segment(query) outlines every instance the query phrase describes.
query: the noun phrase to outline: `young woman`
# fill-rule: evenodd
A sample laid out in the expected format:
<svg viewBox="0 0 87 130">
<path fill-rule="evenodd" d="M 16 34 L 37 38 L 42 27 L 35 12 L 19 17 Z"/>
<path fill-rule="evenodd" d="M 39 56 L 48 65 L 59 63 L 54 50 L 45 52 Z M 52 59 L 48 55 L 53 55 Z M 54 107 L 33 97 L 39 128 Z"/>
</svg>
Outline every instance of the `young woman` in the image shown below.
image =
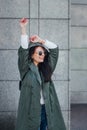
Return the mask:
<svg viewBox="0 0 87 130">
<path fill-rule="evenodd" d="M 20 20 L 20 25 L 22 33 L 21 38 L 21 45 L 18 51 L 18 65 L 20 74 L 21 82 L 21 87 L 19 103 L 18 110 L 16 125 L 16 129 L 14 130 L 66 130 L 60 107 L 54 85 L 51 78 L 54 70 L 56 66 L 58 58 L 59 49 L 58 49 L 57 45 L 47 40 L 46 41 L 40 38 L 39 36 L 35 35 L 31 36 L 30 38 L 30 42 L 28 45 L 28 37 L 26 33 L 26 27 L 28 23 L 28 20 L 23 18 L 23 19 Z"/>
</svg>

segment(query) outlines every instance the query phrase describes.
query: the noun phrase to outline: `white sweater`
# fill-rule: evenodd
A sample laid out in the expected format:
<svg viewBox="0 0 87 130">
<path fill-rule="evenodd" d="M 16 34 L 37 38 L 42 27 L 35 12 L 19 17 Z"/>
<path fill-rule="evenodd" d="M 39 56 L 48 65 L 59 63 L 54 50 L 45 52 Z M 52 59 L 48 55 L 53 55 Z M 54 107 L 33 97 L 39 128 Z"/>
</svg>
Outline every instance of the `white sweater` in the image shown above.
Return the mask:
<svg viewBox="0 0 87 130">
<path fill-rule="evenodd" d="M 28 35 L 21 35 L 21 44 L 22 48 L 27 49 L 28 47 L 29 42 L 28 41 Z M 46 46 L 50 49 L 56 48 L 58 46 L 52 42 L 51 42 L 47 40 L 46 40 L 44 44 Z M 43 93 L 42 92 L 42 88 L 40 92 L 41 97 L 40 100 L 40 104 L 45 104 L 44 101 Z"/>
</svg>

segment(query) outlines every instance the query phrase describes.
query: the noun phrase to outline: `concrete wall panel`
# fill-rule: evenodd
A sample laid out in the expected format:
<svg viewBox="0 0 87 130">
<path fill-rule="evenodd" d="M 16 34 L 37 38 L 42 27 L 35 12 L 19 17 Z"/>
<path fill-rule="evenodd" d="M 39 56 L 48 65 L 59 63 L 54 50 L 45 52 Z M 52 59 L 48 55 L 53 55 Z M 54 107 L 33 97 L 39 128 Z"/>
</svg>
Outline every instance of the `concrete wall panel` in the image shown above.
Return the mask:
<svg viewBox="0 0 87 130">
<path fill-rule="evenodd" d="M 68 110 L 69 109 L 68 106 L 68 99 L 69 97 L 67 89 L 68 89 L 68 82 L 67 81 L 63 82 L 65 81 L 56 81 L 54 82 L 55 84 L 55 88 L 58 98 L 58 99 L 60 103 L 61 109 L 64 110 Z M 64 99 L 64 97 L 65 97 L 65 98 Z"/>
<path fill-rule="evenodd" d="M 34 19 L 30 20 L 30 36 L 33 35 L 38 35 L 38 20 L 32 20 Z"/>
<path fill-rule="evenodd" d="M 18 65 L 17 61 L 18 61 L 17 51 L 13 50 L 8 51 L 8 50 L 4 51 L 0 51 L 0 80 L 19 80 L 20 79 L 19 74 L 18 67 L 17 63 Z"/>
<path fill-rule="evenodd" d="M 38 18 L 38 10 L 39 6 L 38 8 L 39 4 L 38 6 L 38 0 L 30 0 L 30 18 Z"/>
<path fill-rule="evenodd" d="M 66 51 L 59 51 L 59 57 L 58 62 L 56 68 L 54 72 L 53 79 L 56 80 L 68 80 L 68 72 L 67 74 L 68 70 L 68 52 Z"/>
<path fill-rule="evenodd" d="M 0 49 L 17 49 L 19 47 L 20 43 L 20 31 L 19 24 L 19 20 L 15 19 L 14 20 L 12 19 L 0 19 Z"/>
<path fill-rule="evenodd" d="M 72 5 L 73 3 L 75 4 L 79 3 L 77 4 L 87 4 L 87 0 L 71 0 Z"/>
<path fill-rule="evenodd" d="M 87 60 L 86 62 L 87 54 L 87 49 L 72 49 L 71 52 L 71 69 L 83 69 L 83 70 L 87 69 Z"/>
<path fill-rule="evenodd" d="M 40 36 L 43 38 L 48 39 L 52 41 L 58 45 L 60 47 L 58 48 L 67 49 L 68 47 L 68 21 L 67 20 L 63 21 L 65 20 L 40 20 Z"/>
<path fill-rule="evenodd" d="M 71 78 L 70 87 L 71 91 L 76 91 L 76 92 L 80 91 L 84 91 L 82 92 L 87 91 L 87 71 L 71 71 Z"/>
<path fill-rule="evenodd" d="M 71 100 L 72 104 L 87 104 L 87 91 L 83 92 L 84 91 L 75 91 L 71 93 Z"/>
<path fill-rule="evenodd" d="M 13 18 L 17 18 L 20 17 L 18 18 L 23 17 L 29 17 L 29 5 L 28 7 L 29 3 L 29 0 L 23 1 L 25 0 L 21 0 L 21 2 L 17 0 L 12 0 L 14 1 L 10 0 L 9 1 L 3 0 L 4 1 L 0 0 L 0 4 L 1 2 L 0 7 L 0 17 L 7 17 L 5 18 L 9 17 Z"/>
<path fill-rule="evenodd" d="M 87 28 L 85 27 L 72 27 L 71 36 L 71 48 L 87 48 Z"/>
<path fill-rule="evenodd" d="M 18 104 L 19 94 L 20 94 L 19 87 L 19 81 L 12 81 L 14 82 L 10 81 L 5 81 L 7 82 L 4 81 L 2 82 L 0 82 L 0 111 L 17 111 Z"/>
<path fill-rule="evenodd" d="M 71 24 L 76 26 L 80 25 L 85 26 L 87 25 L 87 17 L 86 12 L 87 14 L 87 5 L 82 6 L 84 5 L 72 5 L 71 8 Z"/>
<path fill-rule="evenodd" d="M 51 0 L 50 1 L 48 0 L 42 0 L 44 1 L 41 0 L 40 3 L 40 18 L 68 18 L 68 0 L 61 0 L 63 1 L 59 0 L 53 0 L 55 1 Z"/>
</svg>

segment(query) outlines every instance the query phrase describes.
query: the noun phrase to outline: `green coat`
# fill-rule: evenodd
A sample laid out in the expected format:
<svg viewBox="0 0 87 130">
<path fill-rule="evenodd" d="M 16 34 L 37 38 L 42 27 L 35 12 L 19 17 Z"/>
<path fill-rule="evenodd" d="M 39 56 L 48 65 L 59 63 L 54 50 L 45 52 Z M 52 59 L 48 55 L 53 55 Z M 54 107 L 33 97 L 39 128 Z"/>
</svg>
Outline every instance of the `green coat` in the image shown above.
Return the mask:
<svg viewBox="0 0 87 130">
<path fill-rule="evenodd" d="M 28 54 L 29 54 L 29 50 L 27 49 L 23 49 L 21 46 L 18 51 L 18 68 L 19 66 L 20 75 L 22 82 L 22 88 L 21 88 L 19 101 L 17 117 L 16 124 L 16 129 L 14 130 L 38 130 L 38 129 L 40 125 L 41 112 L 40 97 L 40 90 L 42 85 L 44 99 L 45 101 L 46 112 L 47 116 L 48 130 L 66 130 L 64 122 L 61 111 L 59 103 L 56 92 L 54 86 L 53 82 L 52 81 L 48 82 L 44 82 L 43 78 L 43 74 L 41 77 L 42 81 L 42 84 L 41 82 L 38 74 L 38 70 L 37 68 L 31 61 Z M 53 72 L 55 68 L 57 63 L 59 51 L 58 47 L 54 49 L 50 49 L 49 60 L 51 66 Z"/>
</svg>

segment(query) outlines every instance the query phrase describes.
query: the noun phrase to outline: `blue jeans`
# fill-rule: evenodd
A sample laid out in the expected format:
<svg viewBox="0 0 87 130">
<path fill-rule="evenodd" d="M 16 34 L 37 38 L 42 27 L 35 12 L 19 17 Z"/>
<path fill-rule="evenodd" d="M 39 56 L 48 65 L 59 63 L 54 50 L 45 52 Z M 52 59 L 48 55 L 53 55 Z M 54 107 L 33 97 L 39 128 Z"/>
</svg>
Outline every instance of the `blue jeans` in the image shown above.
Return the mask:
<svg viewBox="0 0 87 130">
<path fill-rule="evenodd" d="M 46 115 L 45 104 L 41 105 L 41 119 L 40 128 L 37 130 L 46 130 L 47 126 L 47 119 Z"/>
</svg>

